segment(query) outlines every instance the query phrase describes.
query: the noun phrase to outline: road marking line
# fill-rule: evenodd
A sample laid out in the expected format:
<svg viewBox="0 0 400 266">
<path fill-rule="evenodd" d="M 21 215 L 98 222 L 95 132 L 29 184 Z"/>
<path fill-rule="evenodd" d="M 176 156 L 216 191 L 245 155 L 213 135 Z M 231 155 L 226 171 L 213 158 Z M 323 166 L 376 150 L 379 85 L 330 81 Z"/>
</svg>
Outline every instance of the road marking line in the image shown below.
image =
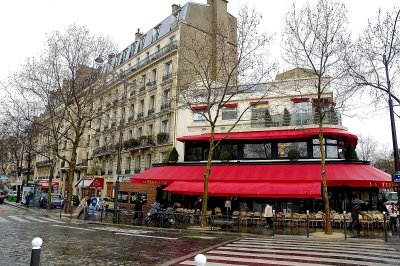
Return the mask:
<svg viewBox="0 0 400 266">
<path fill-rule="evenodd" d="M 93 231 L 97 231 L 95 230 L 90 229 L 75 227 L 69 226 L 57 225 L 51 225 L 53 226 L 67 228 L 80 230 Z"/>
<path fill-rule="evenodd" d="M 66 222 L 51 219 L 49 218 L 44 217 L 40 217 L 40 219 L 41 219 L 53 222 L 60 223 L 64 223 Z"/>
<path fill-rule="evenodd" d="M 24 216 L 27 218 L 31 220 L 36 221 L 43 223 L 47 223 L 48 221 L 38 219 L 31 216 Z"/>
<path fill-rule="evenodd" d="M 0 223 L 5 222 L 11 222 L 1 217 L 0 218 Z"/>
<path fill-rule="evenodd" d="M 17 221 L 22 222 L 30 222 L 28 221 L 23 219 L 16 216 L 7 216 L 10 218 Z"/>
<path fill-rule="evenodd" d="M 154 236 L 145 235 L 135 234 L 121 233 L 115 232 L 115 234 L 121 235 L 136 236 L 142 237 L 153 238 L 165 239 L 174 240 L 179 239 L 177 238 L 166 237 Z"/>
</svg>

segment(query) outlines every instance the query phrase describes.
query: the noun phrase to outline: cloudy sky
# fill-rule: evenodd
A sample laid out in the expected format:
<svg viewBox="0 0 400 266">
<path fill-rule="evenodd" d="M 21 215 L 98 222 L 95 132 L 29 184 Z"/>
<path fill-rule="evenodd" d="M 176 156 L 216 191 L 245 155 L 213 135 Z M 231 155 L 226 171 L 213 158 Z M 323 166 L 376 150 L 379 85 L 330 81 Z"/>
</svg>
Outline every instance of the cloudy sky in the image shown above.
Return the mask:
<svg viewBox="0 0 400 266">
<path fill-rule="evenodd" d="M 1 38 L 0 47 L 2 63 L 0 65 L 0 80 L 5 80 L 7 76 L 18 68 L 26 58 L 37 55 L 44 46 L 46 34 L 56 30 L 64 30 L 69 24 L 85 25 L 92 33 L 106 35 L 112 38 L 121 50 L 134 41 L 134 35 L 139 27 L 142 32 L 147 32 L 171 13 L 171 4 L 185 5 L 186 0 L 115 0 L 111 1 L 99 0 L 34 0 L 0 1 L 0 34 Z M 228 11 L 236 17 L 240 6 L 247 2 L 250 6 L 255 6 L 257 10 L 263 14 L 262 30 L 269 33 L 276 33 L 276 47 L 273 51 L 275 57 L 279 60 L 279 41 L 284 22 L 285 12 L 292 6 L 293 0 L 266 1 L 262 0 L 229 0 Z M 383 109 L 378 115 L 372 116 L 369 109 L 359 109 L 357 117 L 344 117 L 344 125 L 354 134 L 374 137 L 383 144 L 389 144 L 391 137 L 388 113 Z M 353 37 L 357 36 L 367 23 L 368 18 L 374 19 L 379 8 L 385 11 L 391 11 L 395 6 L 400 7 L 400 3 L 396 0 L 344 0 L 348 10 L 348 17 Z M 306 1 L 296 0 L 296 5 L 302 5 Z M 204 3 L 208 0 L 196 0 L 195 2 Z M 400 128 L 399 120 L 396 127 Z M 283 66 L 280 70 L 286 70 Z"/>
</svg>

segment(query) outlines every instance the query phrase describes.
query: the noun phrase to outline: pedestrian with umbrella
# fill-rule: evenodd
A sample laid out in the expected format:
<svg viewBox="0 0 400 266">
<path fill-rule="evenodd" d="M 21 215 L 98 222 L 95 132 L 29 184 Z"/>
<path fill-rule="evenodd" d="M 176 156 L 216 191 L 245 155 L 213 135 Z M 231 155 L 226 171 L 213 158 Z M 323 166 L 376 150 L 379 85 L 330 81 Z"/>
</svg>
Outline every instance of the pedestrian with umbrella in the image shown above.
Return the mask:
<svg viewBox="0 0 400 266">
<path fill-rule="evenodd" d="M 359 199 L 358 200 L 356 195 L 353 195 L 352 197 L 353 199 L 351 203 L 352 203 L 352 209 L 351 213 L 352 221 L 351 226 L 350 224 L 351 229 L 356 229 L 357 231 L 357 236 L 360 236 L 361 225 L 360 223 L 359 216 L 361 212 L 361 204 L 364 204 L 365 202 Z"/>
</svg>

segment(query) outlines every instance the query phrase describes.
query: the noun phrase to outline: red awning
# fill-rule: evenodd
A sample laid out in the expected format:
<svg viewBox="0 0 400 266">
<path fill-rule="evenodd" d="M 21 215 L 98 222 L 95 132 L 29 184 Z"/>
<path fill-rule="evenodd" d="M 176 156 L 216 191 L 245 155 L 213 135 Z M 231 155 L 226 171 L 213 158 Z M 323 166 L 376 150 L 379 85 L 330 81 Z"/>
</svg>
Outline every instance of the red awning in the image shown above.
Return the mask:
<svg viewBox="0 0 400 266">
<path fill-rule="evenodd" d="M 42 186 L 42 188 L 46 189 L 49 188 L 49 182 L 47 181 L 39 181 L 38 184 Z M 52 184 L 51 182 L 52 187 L 57 186 L 57 187 L 59 186 L 59 182 L 57 181 L 52 181 Z"/>
<path fill-rule="evenodd" d="M 307 129 L 301 129 L 279 130 L 256 131 L 246 132 L 231 132 L 226 139 L 231 140 L 269 140 L 276 139 L 280 140 L 285 139 L 297 139 L 313 137 L 317 137 L 319 133 L 319 128 L 311 128 Z M 325 137 L 335 137 L 339 136 L 348 138 L 349 142 L 356 146 L 357 142 L 357 135 L 352 134 L 345 130 L 336 128 L 324 128 L 323 133 Z M 178 137 L 177 140 L 181 142 L 190 141 L 210 141 L 210 133 L 206 133 L 199 135 Z M 219 140 L 225 137 L 227 133 L 215 133 L 215 140 Z"/>
<path fill-rule="evenodd" d="M 104 188 L 104 179 L 99 177 L 96 177 L 92 179 L 80 179 L 75 185 L 75 187 L 82 188 L 95 188 L 100 189 Z"/>
<path fill-rule="evenodd" d="M 298 182 L 317 182 L 321 183 L 321 167 L 319 163 L 313 164 L 259 164 L 213 165 L 211 171 L 209 182 L 285 182 L 289 183 Z M 327 182 L 328 186 L 370 187 L 376 187 L 387 188 L 393 186 L 390 175 L 367 164 L 351 163 L 331 163 L 326 164 Z M 169 165 L 165 166 L 153 167 L 146 171 L 132 177 L 130 182 L 137 183 L 164 184 L 170 184 L 176 181 L 192 181 L 202 182 L 206 165 Z"/>
<path fill-rule="evenodd" d="M 210 182 L 208 186 L 209 196 L 233 196 L 248 197 L 271 198 L 321 198 L 321 186 L 320 182 L 297 182 L 295 183 L 279 182 Z M 179 194 L 202 195 L 203 191 L 203 182 L 175 181 L 163 190 Z"/>
</svg>

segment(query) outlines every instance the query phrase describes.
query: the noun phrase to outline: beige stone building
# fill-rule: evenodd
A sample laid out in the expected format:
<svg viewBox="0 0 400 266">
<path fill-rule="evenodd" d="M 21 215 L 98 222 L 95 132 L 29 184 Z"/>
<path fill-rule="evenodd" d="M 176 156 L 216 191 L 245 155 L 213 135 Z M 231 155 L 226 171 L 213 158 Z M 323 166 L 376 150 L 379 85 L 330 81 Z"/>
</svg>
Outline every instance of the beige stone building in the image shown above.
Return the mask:
<svg viewBox="0 0 400 266">
<path fill-rule="evenodd" d="M 96 194 L 103 197 L 114 196 L 114 183 L 118 174 L 120 182 L 121 202 L 129 204 L 133 196 L 138 193 L 146 194 L 149 201 L 154 200 L 155 186 L 151 188 L 138 185 L 131 185 L 129 177 L 150 168 L 155 163 L 163 162 L 171 149 L 176 145 L 177 124 L 187 122 L 177 115 L 176 95 L 179 84 L 189 84 L 200 79 L 183 59 L 191 57 L 193 52 L 188 45 L 196 38 L 207 42 L 213 42 L 212 33 L 218 23 L 230 29 L 227 33 L 229 46 L 234 49 L 236 41 L 236 19 L 227 12 L 227 0 L 208 0 L 207 3 L 188 3 L 183 6 L 173 5 L 170 15 L 160 22 L 156 22 L 155 27 L 144 33 L 138 30 L 133 43 L 118 53 L 100 56 L 97 61 L 101 64 L 102 77 L 96 82 L 95 95 L 96 99 L 93 107 L 98 113 L 98 118 L 92 122 L 81 142 L 77 152 L 77 167 L 74 179 L 74 195 Z M 36 180 L 46 180 L 49 176 L 49 159 L 39 155 L 34 160 L 34 175 Z M 65 179 L 67 175 L 68 165 L 60 159 L 54 171 L 55 181 L 59 182 L 58 193 L 65 194 Z M 92 187 L 90 181 L 95 176 L 104 180 L 104 187 Z M 69 148 L 67 142 L 59 144 L 63 153 L 68 154 Z M 37 143 L 38 147 L 46 141 L 44 134 Z M 214 61 L 213 66 L 218 68 L 218 62 Z M 203 46 L 200 42 L 195 45 Z"/>
</svg>

